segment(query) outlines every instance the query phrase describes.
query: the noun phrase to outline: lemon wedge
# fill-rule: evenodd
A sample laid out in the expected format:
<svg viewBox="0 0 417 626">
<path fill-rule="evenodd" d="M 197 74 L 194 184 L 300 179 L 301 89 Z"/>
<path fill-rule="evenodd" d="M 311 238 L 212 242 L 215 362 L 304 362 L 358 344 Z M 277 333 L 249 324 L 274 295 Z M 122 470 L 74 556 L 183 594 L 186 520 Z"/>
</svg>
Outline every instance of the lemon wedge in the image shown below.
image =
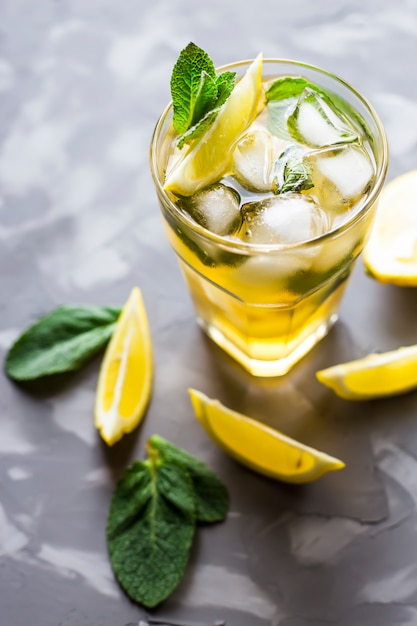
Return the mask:
<svg viewBox="0 0 417 626">
<path fill-rule="evenodd" d="M 231 165 L 232 159 L 233 147 L 241 135 L 252 123 L 258 111 L 258 107 L 262 90 L 262 54 L 259 54 L 250 66 L 242 78 L 236 85 L 219 112 L 214 122 L 209 128 L 191 147 L 184 157 L 180 159 L 169 174 L 164 184 L 164 188 L 180 195 L 187 196 L 191 195 L 200 189 L 218 180 L 226 174 Z"/>
<path fill-rule="evenodd" d="M 405 393 L 417 387 L 417 345 L 407 346 L 392 351 L 372 354 L 360 359 L 336 365 L 317 372 L 316 376 L 319 381 L 331 389 L 340 397 L 351 400 L 367 400 Z"/>
<path fill-rule="evenodd" d="M 147 407 L 151 394 L 153 374 L 153 360 L 150 330 L 141 292 L 136 286 L 132 291 L 121 313 L 111 340 L 107 348 L 100 370 L 96 394 L 95 407 L 95 424 L 105 442 L 110 446 L 117 442 L 124 434 L 130 432 L 139 425 Z"/>
<path fill-rule="evenodd" d="M 382 190 L 374 222 L 369 240 L 365 247 L 363 257 L 366 270 L 369 274 L 382 283 L 391 283 L 402 286 L 417 286 L 417 202 L 416 198 L 417 176 L 417 169 L 397 177 Z"/>
<path fill-rule="evenodd" d="M 251 418 L 227 408 L 217 400 L 209 398 L 202 393 L 194 389 L 188 389 L 196 417 L 200 422 L 207 433 L 220 448 L 236 460 L 255 471 L 278 480 L 291 483 L 306 483 L 317 479 L 327 472 L 342 469 L 345 465 L 342 461 L 303 444 Z"/>
</svg>

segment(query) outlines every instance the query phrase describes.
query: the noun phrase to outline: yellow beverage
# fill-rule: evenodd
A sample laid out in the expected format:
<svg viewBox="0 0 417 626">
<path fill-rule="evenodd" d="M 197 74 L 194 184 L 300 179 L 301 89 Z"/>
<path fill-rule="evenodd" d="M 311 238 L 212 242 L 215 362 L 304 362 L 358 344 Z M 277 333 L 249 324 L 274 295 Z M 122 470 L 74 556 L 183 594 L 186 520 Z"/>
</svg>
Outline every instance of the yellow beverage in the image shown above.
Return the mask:
<svg viewBox="0 0 417 626">
<path fill-rule="evenodd" d="M 153 174 L 168 238 L 177 255 L 195 306 L 198 323 L 211 338 L 254 376 L 274 376 L 284 374 L 324 336 L 336 320 L 339 304 L 355 262 L 365 243 L 387 167 L 387 151 L 384 131 L 373 109 L 357 92 L 335 77 L 316 68 L 287 61 L 267 60 L 263 62 L 263 87 L 256 117 L 234 142 L 226 170 L 218 181 L 183 195 L 163 188 L 166 178 L 182 159 L 172 127 L 172 109 L 168 107 L 158 122 L 153 138 L 151 160 Z M 279 78 L 297 76 L 308 82 L 303 92 L 278 101 L 267 102 L 269 88 Z M 294 164 L 294 153 L 308 173 L 308 182 L 299 190 L 293 183 L 293 172 L 285 176 Z M 240 78 L 250 64 L 244 62 L 223 69 L 236 71 Z M 317 84 L 317 93 L 309 88 Z"/>
</svg>

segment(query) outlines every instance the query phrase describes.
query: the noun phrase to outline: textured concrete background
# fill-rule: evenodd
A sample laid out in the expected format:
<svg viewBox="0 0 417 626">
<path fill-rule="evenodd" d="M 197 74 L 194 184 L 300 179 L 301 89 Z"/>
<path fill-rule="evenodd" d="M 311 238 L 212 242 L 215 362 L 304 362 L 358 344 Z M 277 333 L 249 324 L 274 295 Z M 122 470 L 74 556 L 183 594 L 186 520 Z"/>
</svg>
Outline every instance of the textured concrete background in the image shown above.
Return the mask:
<svg viewBox="0 0 417 626">
<path fill-rule="evenodd" d="M 135 283 L 142 289 L 151 324 L 156 370 L 153 398 L 142 428 L 108 451 L 93 428 L 92 412 L 99 359 L 62 387 L 34 395 L 0 377 L 0 626 L 123 626 L 146 615 L 123 595 L 113 577 L 106 552 L 105 525 L 109 501 L 118 474 L 134 459 L 142 456 L 145 439 L 155 431 L 209 462 L 229 486 L 233 503 L 227 523 L 200 530 L 183 583 L 156 614 L 203 626 L 221 618 L 230 626 L 403 626 L 417 623 L 417 392 L 389 400 L 353 404 L 339 400 L 315 382 L 314 371 L 332 363 L 417 342 L 417 291 L 380 285 L 365 276 L 361 262 L 357 266 L 343 302 L 340 320 L 329 336 L 291 374 L 280 380 L 258 381 L 247 376 L 204 337 L 195 324 L 192 307 L 174 257 L 166 242 L 148 167 L 148 145 L 157 116 L 169 98 L 169 74 L 180 50 L 192 39 L 210 53 L 217 65 L 263 54 L 315 63 L 344 77 L 373 102 L 387 129 L 391 155 L 389 178 L 417 166 L 417 88 L 413 69 L 417 48 L 417 1 L 348 0 L 312 2 L 212 0 L 203 4 L 186 0 L 35 0 L 2 0 L 0 7 L 0 342 L 2 356 L 22 328 L 61 303 L 123 304 Z M 346 459 L 347 468 L 306 487 L 290 487 L 252 474 L 223 455 L 207 437 L 193 417 L 186 390 L 191 385 L 306 442 Z"/>
</svg>

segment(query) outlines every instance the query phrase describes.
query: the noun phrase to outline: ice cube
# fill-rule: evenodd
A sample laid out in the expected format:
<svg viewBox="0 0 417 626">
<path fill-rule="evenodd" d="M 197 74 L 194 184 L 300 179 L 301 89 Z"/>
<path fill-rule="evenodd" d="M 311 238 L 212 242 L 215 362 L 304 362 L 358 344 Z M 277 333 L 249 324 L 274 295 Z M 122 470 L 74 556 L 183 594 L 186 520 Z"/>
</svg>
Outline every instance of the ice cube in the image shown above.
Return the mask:
<svg viewBox="0 0 417 626">
<path fill-rule="evenodd" d="M 213 233 L 224 236 L 234 234 L 241 224 L 240 201 L 240 197 L 237 191 L 228 186 L 221 183 L 217 183 L 204 189 L 189 197 L 181 197 L 178 201 L 178 205 L 186 212 L 199 224 Z"/>
<path fill-rule="evenodd" d="M 316 92 L 310 88 L 305 88 L 298 100 L 293 110 L 288 117 L 287 124 L 291 135 L 298 141 L 312 147 L 321 147 L 342 142 L 348 142 L 356 140 L 358 136 L 346 117 L 340 112 L 335 110 Z"/>
<path fill-rule="evenodd" d="M 361 146 L 357 144 L 349 144 L 311 152 L 305 156 L 311 167 L 314 184 L 314 192 L 321 206 L 327 210 L 339 213 L 353 206 L 367 191 L 372 181 L 374 174 L 374 169 L 367 151 Z"/>
<path fill-rule="evenodd" d="M 243 221 L 238 234 L 243 240 L 255 244 L 291 244 L 311 240 L 325 233 L 329 227 L 328 219 L 326 214 L 315 200 L 310 195 L 287 193 L 281 195 L 267 198 L 261 201 L 246 203 L 242 208 Z"/>
<path fill-rule="evenodd" d="M 319 273 L 328 273 L 332 271 L 335 273 L 348 265 L 357 255 L 362 244 L 361 233 L 357 233 L 358 229 L 352 228 L 345 231 L 323 243 L 320 249 L 314 259 L 312 266 L 313 271 Z"/>
<path fill-rule="evenodd" d="M 306 272 L 310 270 L 314 261 L 314 257 L 308 249 L 285 249 L 276 254 L 264 255 L 260 254 L 248 257 L 245 263 L 237 268 L 235 277 L 235 281 L 244 285 L 246 289 L 250 289 L 252 296 L 257 298 L 258 303 L 264 302 L 266 305 L 271 303 L 271 294 L 279 295 L 280 304 L 282 305 L 287 301 L 291 301 L 295 298 L 287 290 L 288 279 L 302 272 Z"/>
<path fill-rule="evenodd" d="M 233 174 L 240 184 L 247 189 L 254 192 L 267 192 L 272 190 L 273 168 L 274 163 L 287 144 L 287 142 L 282 141 L 265 130 L 253 128 L 242 137 L 235 149 L 233 157 Z"/>
</svg>

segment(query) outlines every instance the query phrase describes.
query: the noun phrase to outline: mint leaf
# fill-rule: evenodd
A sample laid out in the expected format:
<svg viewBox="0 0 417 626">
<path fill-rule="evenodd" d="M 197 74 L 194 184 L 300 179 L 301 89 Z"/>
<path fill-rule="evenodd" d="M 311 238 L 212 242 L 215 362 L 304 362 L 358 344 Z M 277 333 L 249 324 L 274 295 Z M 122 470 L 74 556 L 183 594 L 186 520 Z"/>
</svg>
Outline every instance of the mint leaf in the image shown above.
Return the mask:
<svg viewBox="0 0 417 626">
<path fill-rule="evenodd" d="M 91 306 L 62 306 L 41 318 L 20 335 L 7 353 L 5 361 L 5 368 L 9 377 L 18 381 L 29 381 L 56 374 L 77 370 L 105 346 L 112 334 L 121 310 L 120 308 Z"/>
<path fill-rule="evenodd" d="M 216 107 L 222 106 L 230 95 L 234 87 L 236 74 L 235 72 L 226 71 L 220 74 L 216 77 L 217 95 Z"/>
<path fill-rule="evenodd" d="M 222 106 L 229 96 L 235 84 L 235 73 L 227 71 L 217 76 L 215 70 L 214 65 L 208 54 L 193 43 L 189 43 L 186 48 L 182 50 L 173 69 L 170 82 L 173 107 L 173 128 L 180 136 L 177 144 L 179 148 L 202 135 L 213 122 Z"/>
<path fill-rule="evenodd" d="M 202 71 L 198 90 L 195 98 L 193 114 L 189 126 L 195 125 L 209 111 L 216 105 L 218 89 L 217 88 L 215 77 L 209 75 L 206 71 Z"/>
<path fill-rule="evenodd" d="M 197 122 L 181 135 L 177 143 L 178 148 L 182 148 L 184 144 L 196 139 L 200 136 L 211 126 L 218 114 L 222 106 L 229 96 L 235 84 L 235 72 L 225 72 L 217 76 L 216 85 L 217 100 L 215 103 L 215 107 L 210 110 L 204 115 L 199 118 Z"/>
<path fill-rule="evenodd" d="M 280 156 L 274 165 L 273 191 L 275 195 L 290 192 L 298 192 L 310 189 L 314 186 L 310 168 L 303 158 L 304 151 L 295 146 L 289 146 Z"/>
<path fill-rule="evenodd" d="M 183 466 L 190 476 L 194 486 L 196 501 L 196 513 L 197 521 L 209 523 L 223 521 L 227 514 L 229 506 L 229 495 L 227 489 L 212 470 L 207 467 L 207 465 L 184 450 L 173 445 L 158 435 L 153 435 L 148 442 L 148 446 L 157 450 L 160 454 L 163 460 L 176 462 Z"/>
<path fill-rule="evenodd" d="M 174 130 L 179 134 L 183 133 L 199 120 L 198 116 L 204 115 L 214 104 L 217 98 L 217 88 L 213 97 L 213 82 L 215 88 L 215 69 L 212 61 L 206 52 L 191 42 L 181 52 L 173 69 L 170 82 L 174 113 L 173 120 Z M 211 78 L 211 83 L 206 77 Z"/>
<path fill-rule="evenodd" d="M 182 148 L 185 143 L 189 143 L 190 141 L 195 139 L 202 135 L 211 125 L 222 107 L 219 107 L 209 112 L 196 124 L 182 134 L 177 143 L 178 148 Z"/>
<path fill-rule="evenodd" d="M 271 101 L 277 101 L 300 96 L 303 91 L 306 87 L 311 87 L 315 88 L 317 87 L 302 77 L 295 77 L 290 76 L 279 78 L 273 82 L 264 95 L 268 104 Z"/>
<path fill-rule="evenodd" d="M 120 584 L 129 597 L 149 608 L 155 607 L 169 596 L 179 583 L 186 567 L 195 530 L 195 510 L 193 485 L 189 476 L 177 462 L 160 459 L 158 455 L 153 455 L 147 462 L 135 461 L 122 475 L 116 487 L 111 503 L 107 523 L 107 542 L 112 568 Z"/>
<path fill-rule="evenodd" d="M 326 102 L 326 103 L 331 105 L 332 101 L 335 96 L 334 93 L 330 96 L 324 89 L 302 77 L 294 76 L 287 76 L 276 79 L 266 91 L 265 96 L 267 103 L 276 102 L 281 100 L 298 98 L 306 88 L 312 90 L 321 96 Z"/>
<path fill-rule="evenodd" d="M 129 597 L 149 608 L 155 607 L 169 596 L 179 583 L 184 573 L 188 559 L 197 521 L 210 522 L 223 520 L 227 513 L 229 498 L 225 487 L 207 466 L 184 450 L 178 448 L 158 435 L 153 435 L 147 443 L 148 460 L 134 462 L 123 474 L 119 480 L 112 498 L 107 523 L 107 542 L 112 568 L 120 584 Z"/>
</svg>

